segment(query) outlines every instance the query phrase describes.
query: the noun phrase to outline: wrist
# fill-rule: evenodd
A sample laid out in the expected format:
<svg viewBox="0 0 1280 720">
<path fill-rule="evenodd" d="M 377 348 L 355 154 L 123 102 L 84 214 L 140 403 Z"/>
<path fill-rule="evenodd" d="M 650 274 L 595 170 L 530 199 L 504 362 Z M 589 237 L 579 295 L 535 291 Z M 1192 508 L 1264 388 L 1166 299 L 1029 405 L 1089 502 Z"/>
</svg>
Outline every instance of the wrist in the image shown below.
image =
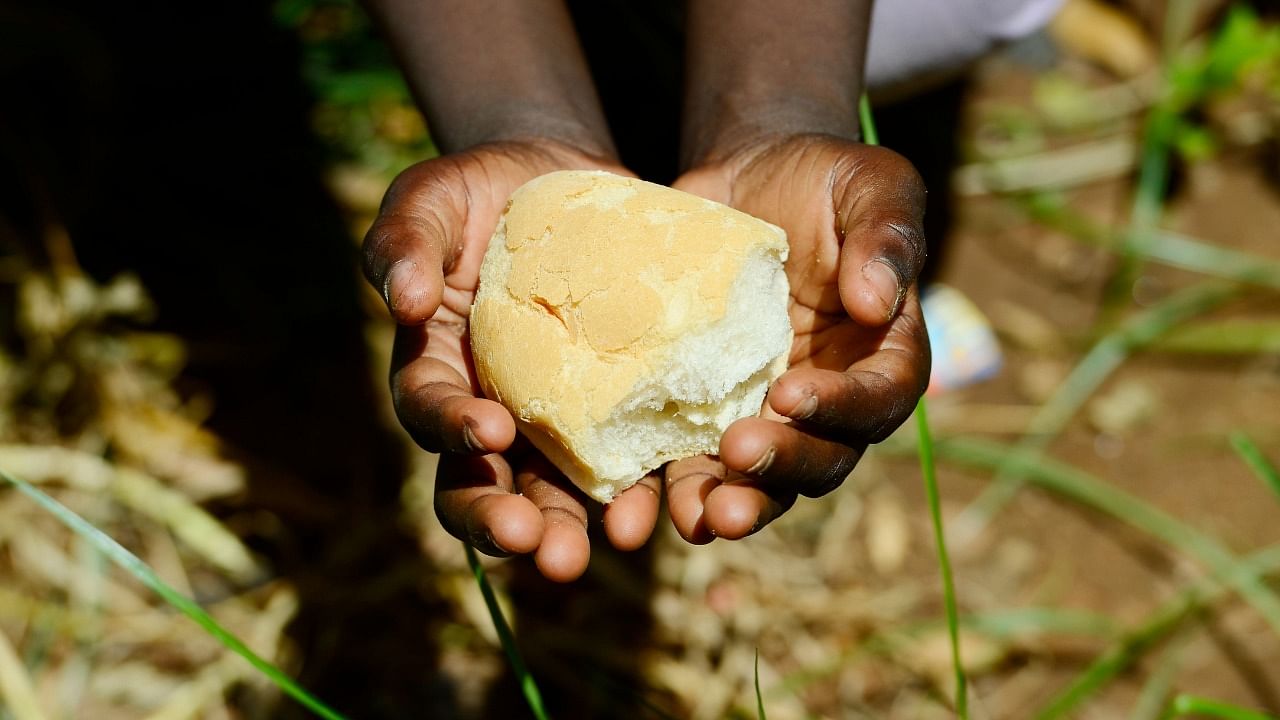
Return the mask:
<svg viewBox="0 0 1280 720">
<path fill-rule="evenodd" d="M 603 170 L 617 174 L 629 175 L 630 173 L 612 153 L 604 154 L 576 143 L 569 143 L 542 135 L 534 136 L 525 135 L 507 137 L 477 144 L 466 149 L 464 153 L 495 156 L 508 160 L 513 160 L 522 167 L 536 169 L 538 174 L 561 170 Z"/>
<path fill-rule="evenodd" d="M 556 154 L 577 154 L 592 158 L 602 163 L 617 163 L 617 154 L 611 138 L 597 123 L 587 122 L 564 112 L 564 105 L 538 107 L 530 104 L 515 103 L 521 110 L 513 113 L 504 111 L 480 115 L 465 127 L 436 141 L 443 152 L 453 152 L 483 145 L 512 143 L 548 149 Z"/>
<path fill-rule="evenodd" d="M 853 139 L 857 137 L 857 101 L 861 91 L 865 43 L 870 20 L 870 0 L 808 0 L 802 3 L 780 3 L 775 0 L 690 0 L 688 10 L 689 45 L 681 160 L 686 168 L 767 136 L 817 134 Z"/>
<path fill-rule="evenodd" d="M 736 155 L 753 154 L 752 149 L 765 147 L 787 138 L 803 136 L 825 136 L 854 141 L 859 140 L 859 124 L 855 101 L 848 96 L 804 97 L 779 95 L 770 97 L 722 97 L 710 107 L 712 118 L 687 124 L 683 145 L 682 165 L 685 169 L 724 160 Z"/>
<path fill-rule="evenodd" d="M 515 3 L 499 0 L 366 0 L 379 20 L 414 95 L 425 114 L 432 138 L 443 152 L 451 153 L 483 144 L 522 138 L 545 137 L 602 156 L 614 154 L 608 128 L 563 0 L 524 0 Z"/>
</svg>

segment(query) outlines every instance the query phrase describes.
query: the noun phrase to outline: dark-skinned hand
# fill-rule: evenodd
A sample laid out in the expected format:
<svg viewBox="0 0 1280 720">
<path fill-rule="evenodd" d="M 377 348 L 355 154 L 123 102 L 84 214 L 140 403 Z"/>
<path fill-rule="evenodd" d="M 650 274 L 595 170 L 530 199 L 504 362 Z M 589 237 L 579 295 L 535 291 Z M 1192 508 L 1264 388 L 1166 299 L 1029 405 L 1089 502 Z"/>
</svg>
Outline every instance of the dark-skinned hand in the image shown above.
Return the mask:
<svg viewBox="0 0 1280 720">
<path fill-rule="evenodd" d="M 882 439 L 907 417 L 927 382 L 928 350 L 913 281 L 925 254 L 919 229 L 924 193 L 909 163 L 888 151 L 823 136 L 798 136 L 756 144 L 686 173 L 675 186 L 734 206 L 785 228 L 790 240 L 791 319 L 796 332 L 788 371 L 770 391 L 763 416 L 734 423 L 721 441 L 721 458 L 693 458 L 667 466 L 667 500 L 676 529 L 691 543 L 746 536 L 782 513 L 800 494 L 818 496 L 838 486 L 870 443 Z M 481 259 L 508 194 L 526 180 L 556 169 L 603 169 L 626 174 L 618 165 L 553 144 L 506 143 L 483 146 L 414 166 L 395 181 L 366 243 L 366 275 L 383 293 L 399 327 L 392 369 L 393 398 L 402 424 L 423 448 L 442 453 L 435 510 L 448 532 L 493 555 L 532 553 L 542 573 L 553 580 L 570 581 L 584 572 L 590 553 L 586 532 L 586 499 L 540 455 L 515 438 L 514 421 L 501 405 L 479 398 L 465 332 Z M 605 508 L 605 535 L 620 549 L 639 548 L 650 536 L 658 513 L 658 480 L 650 475 Z"/>
<path fill-rule="evenodd" d="M 589 169 L 631 174 L 609 159 L 591 156 L 559 143 L 541 140 L 492 143 L 417 164 L 400 175 L 392 185 L 364 244 L 364 271 L 369 281 L 381 292 L 398 326 L 391 373 L 393 400 L 399 420 L 420 447 L 441 454 L 435 493 L 435 510 L 445 530 L 489 555 L 532 554 L 544 576 L 561 582 L 576 579 L 586 568 L 590 553 L 586 528 L 588 499 L 516 434 L 515 422 L 505 407 L 479 396 L 467 334 L 469 310 L 476 291 L 481 260 L 510 193 L 528 180 L 554 170 Z M 650 537 L 658 513 L 660 490 L 658 478 L 651 475 L 607 506 L 603 521 L 607 538 L 620 549 L 636 549 Z"/>
<path fill-rule="evenodd" d="M 670 463 L 665 472 L 668 508 L 678 532 L 691 543 L 705 543 L 716 537 L 736 539 L 753 533 L 789 508 L 799 495 L 818 497 L 841 485 L 869 444 L 882 440 L 907 419 L 928 383 L 930 353 L 915 282 L 925 256 L 922 222 L 925 192 L 917 173 L 905 159 L 888 150 L 825 135 L 791 135 L 756 141 L 689 170 L 674 186 L 729 205 L 784 228 L 789 240 L 790 317 L 795 334 L 787 372 L 772 385 L 760 417 L 743 419 L 732 424 L 721 439 L 718 459 L 704 456 Z"/>
</svg>

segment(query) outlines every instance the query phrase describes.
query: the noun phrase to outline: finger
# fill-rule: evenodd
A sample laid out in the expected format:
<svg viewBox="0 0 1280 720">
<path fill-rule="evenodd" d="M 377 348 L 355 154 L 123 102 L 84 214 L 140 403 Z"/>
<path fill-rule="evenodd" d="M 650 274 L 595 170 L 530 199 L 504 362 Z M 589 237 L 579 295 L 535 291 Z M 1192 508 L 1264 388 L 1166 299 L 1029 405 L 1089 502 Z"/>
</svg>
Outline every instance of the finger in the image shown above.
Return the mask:
<svg viewBox="0 0 1280 720">
<path fill-rule="evenodd" d="M 676 189 L 727 205 L 731 205 L 732 201 L 731 184 L 725 182 L 720 168 L 713 166 L 701 166 L 691 168 L 682 173 L 670 186 Z"/>
<path fill-rule="evenodd" d="M 442 455 L 438 469 L 435 492 L 435 509 L 442 526 L 451 534 L 487 554 L 498 556 L 530 553 L 539 547 L 544 535 L 543 517 L 532 501 L 513 493 L 513 480 L 510 466 L 499 454 L 480 456 Z"/>
<path fill-rule="evenodd" d="M 833 200 L 842 226 L 838 229 L 842 239 L 839 276 L 840 296 L 846 310 L 855 321 L 870 327 L 883 325 L 895 316 L 902 304 L 907 290 L 918 276 L 927 254 L 922 222 L 925 208 L 925 189 L 918 173 L 906 159 L 891 151 L 875 147 L 865 147 L 854 162 L 837 174 L 833 188 Z"/>
<path fill-rule="evenodd" d="M 603 524 L 606 536 L 614 547 L 623 551 L 632 551 L 640 548 L 647 542 L 655 527 L 660 508 L 661 484 L 657 474 L 651 472 L 604 507 Z"/>
<path fill-rule="evenodd" d="M 693 544 L 707 544 L 715 538 L 704 522 L 704 503 L 709 494 L 725 480 L 727 471 L 724 465 L 705 455 L 671 462 L 665 468 L 665 482 L 668 510 L 675 528 L 682 538 Z"/>
<path fill-rule="evenodd" d="M 795 368 L 783 374 L 770 388 L 767 398 L 768 407 L 783 416 L 800 421 L 820 435 L 850 445 L 879 442 L 889 435 L 909 417 L 928 384 L 930 367 L 930 354 L 926 331 L 920 316 L 918 300 L 913 289 L 908 295 L 903 310 L 890 328 L 877 351 L 857 362 L 844 372 L 808 367 Z"/>
<path fill-rule="evenodd" d="M 553 582 L 569 582 L 581 576 L 589 562 L 590 550 L 587 528 L 587 512 L 582 497 L 568 488 L 568 481 L 543 458 L 535 456 L 515 475 L 515 488 L 538 509 L 542 516 L 544 529 L 542 541 L 534 555 L 535 563 L 542 574 Z"/>
<path fill-rule="evenodd" d="M 755 479 L 741 478 L 726 482 L 714 488 L 706 497 L 704 511 L 704 523 L 713 536 L 733 540 L 740 539 L 756 532 L 781 515 L 795 503 L 796 493 L 764 488 Z"/>
<path fill-rule="evenodd" d="M 444 182 L 454 166 L 441 161 L 429 161 L 414 166 L 401 173 L 388 190 L 378 216 L 366 236 L 363 247 L 363 268 L 366 278 L 381 294 L 395 320 L 406 325 L 422 324 L 432 316 L 441 303 L 444 289 L 444 270 L 459 245 L 459 234 L 464 226 L 466 212 Z"/>
<path fill-rule="evenodd" d="M 767 492 L 818 497 L 838 487 L 853 469 L 866 447 L 862 445 L 851 446 L 806 433 L 792 425 L 759 418 L 744 418 L 733 423 L 725 432 L 720 442 L 720 459 L 729 469 L 757 481 L 756 485 Z"/>
<path fill-rule="evenodd" d="M 514 440 L 516 431 L 514 420 L 508 411 L 498 403 L 475 396 L 465 379 L 451 366 L 437 358 L 419 357 L 396 370 L 392 378 L 393 403 L 399 421 L 418 445 L 431 452 L 466 453 L 485 453 L 505 451 Z"/>
</svg>

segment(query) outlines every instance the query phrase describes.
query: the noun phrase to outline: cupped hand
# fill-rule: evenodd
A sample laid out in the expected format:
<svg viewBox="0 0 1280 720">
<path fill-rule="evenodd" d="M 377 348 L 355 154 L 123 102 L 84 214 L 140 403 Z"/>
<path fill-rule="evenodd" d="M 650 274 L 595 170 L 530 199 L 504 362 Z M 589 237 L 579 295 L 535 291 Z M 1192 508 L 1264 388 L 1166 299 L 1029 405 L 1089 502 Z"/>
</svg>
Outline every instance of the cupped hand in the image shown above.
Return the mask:
<svg viewBox="0 0 1280 720">
<path fill-rule="evenodd" d="M 400 175 L 390 187 L 364 245 L 364 271 L 369 281 L 381 292 L 398 326 L 391 372 L 393 400 L 399 421 L 422 448 L 441 453 L 435 492 L 435 510 L 445 530 L 489 555 L 533 554 L 540 571 L 551 580 L 573 580 L 585 570 L 590 552 L 586 528 L 588 500 L 526 442 L 517 439 L 514 420 L 504 407 L 479 395 L 468 338 L 468 315 L 477 287 L 480 263 L 510 193 L 530 179 L 555 170 L 590 169 L 630 174 L 617 164 L 552 141 L 508 141 L 480 146 L 415 165 Z M 657 477 L 648 477 L 605 508 L 604 525 L 607 537 L 620 549 L 633 549 L 645 543 L 656 521 L 660 495 Z"/>
<path fill-rule="evenodd" d="M 883 440 L 909 416 L 928 383 L 930 353 L 915 282 L 926 254 L 922 224 L 925 191 L 911 163 L 891 151 L 825 135 L 791 135 L 762 140 L 694 168 L 677 180 L 675 187 L 724 203 L 783 227 L 789 238 L 790 317 L 795 333 L 787 372 L 772 385 L 760 417 L 743 419 L 732 424 L 721 439 L 719 458 L 701 457 L 670 463 L 666 469 L 667 503 L 676 529 L 689 542 L 704 543 L 716 537 L 735 539 L 751 534 L 788 509 L 799 495 L 818 497 L 841 485 L 869 444 Z"/>
</svg>

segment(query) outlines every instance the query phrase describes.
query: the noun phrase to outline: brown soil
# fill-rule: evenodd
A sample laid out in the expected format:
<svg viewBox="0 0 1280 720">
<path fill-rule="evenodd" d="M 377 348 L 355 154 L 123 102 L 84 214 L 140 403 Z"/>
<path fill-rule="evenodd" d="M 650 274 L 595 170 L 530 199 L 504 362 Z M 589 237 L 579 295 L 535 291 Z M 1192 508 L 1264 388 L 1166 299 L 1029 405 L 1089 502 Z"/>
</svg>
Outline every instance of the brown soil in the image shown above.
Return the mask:
<svg viewBox="0 0 1280 720">
<path fill-rule="evenodd" d="M 391 329 L 380 300 L 357 278 L 355 241 L 342 228 L 368 224 L 368 204 L 337 203 L 325 187 L 292 38 L 253 9 L 219 4 L 195 27 L 176 10 L 87 5 L 64 16 L 32 11 L 23 17 L 59 64 L 34 51 L 9 64 L 16 96 L 49 100 L 6 107 L 0 123 L 0 159 L 16 178 L 0 196 L 4 242 L 37 267 L 52 260 L 39 248 L 49 226 L 64 227 L 86 272 L 100 279 L 135 271 L 160 308 L 154 328 L 180 335 L 189 355 L 179 384 L 187 413 L 220 435 L 217 452 L 247 468 L 244 492 L 208 504 L 273 569 L 270 582 L 244 589 L 193 570 L 193 586 L 243 594 L 238 629 L 248 629 L 270 595 L 298 596 L 291 622 L 267 644 L 304 685 L 354 718 L 528 716 L 456 542 L 441 530 L 429 503 L 435 458 L 413 447 L 396 425 L 385 387 Z M 540 579 L 525 559 L 487 562 L 554 717 L 755 717 L 754 659 L 770 718 L 949 718 L 950 677 L 938 572 L 918 468 L 912 458 L 875 449 L 837 493 L 798 505 L 770 528 L 742 542 L 689 547 L 667 530 L 641 553 L 623 556 L 599 547 L 584 580 L 560 587 Z M 1096 393 L 1133 412 L 1100 430 L 1093 398 L 1050 448 L 1050 455 L 1098 476 L 1243 554 L 1280 542 L 1280 503 L 1228 447 L 1227 433 L 1243 429 L 1280 464 L 1280 356 L 1193 356 L 1150 352 L 1131 359 Z M 954 198 L 932 216 L 952 219 L 936 274 L 980 305 L 1001 335 L 1007 366 L 997 379 L 939 397 L 930 404 L 937 433 L 1011 441 L 1084 351 L 1113 259 L 1031 221 L 1009 199 Z M 1192 558 L 1115 519 L 1029 487 L 975 541 L 954 551 L 961 612 L 994 613 L 1032 607 L 1091 611 L 1132 629 L 1206 569 Z M 147 598 L 132 608 L 101 607 L 106 635 L 83 638 L 12 603 L 0 606 L 0 630 L 29 660 L 43 699 L 82 717 L 139 717 L 156 705 L 79 688 L 77 679 L 142 668 L 165 689 L 185 687 L 220 652 L 201 632 Z M 1165 657 L 1180 661 L 1172 688 L 1280 713 L 1280 639 L 1253 608 L 1231 595 L 1187 620 L 1073 715 L 1082 718 L 1125 717 Z M 1280 195 L 1255 146 L 1179 170 L 1163 225 L 1209 242 L 1280 260 Z M 1008 635 L 965 633 L 975 718 L 1030 718 L 1118 636 L 1032 629 Z M 969 122 L 993 103 L 1029 107 L 1036 73 L 1001 60 L 985 65 L 966 99 Z M 305 712 L 256 681 L 242 680 L 210 701 L 205 717 L 303 717 Z M 90 606 L 75 593 L 23 568 L 7 545 L 0 557 L 0 589 L 34 597 L 55 617 Z M 1117 177 L 1068 191 L 1070 206 L 1106 224 L 1124 223 L 1133 178 Z M 11 492 L 0 497 L 0 512 L 69 557 L 77 545 Z M 941 464 L 943 513 L 951 519 L 988 485 L 990 476 Z M 1134 292 L 1137 310 L 1199 280 L 1194 274 L 1151 265 Z M 1208 317 L 1277 318 L 1277 295 L 1254 290 Z M 950 115 L 914 112 L 919 126 L 886 119 L 886 137 L 949 127 Z M 136 548 L 168 533 L 155 523 L 129 527 L 127 514 L 110 527 Z M 50 434 L 43 441 L 102 449 L 96 427 L 79 437 Z M 128 622 L 135 612 L 165 622 L 165 634 L 144 635 Z M 932 147 L 919 157 L 947 160 L 949 149 Z M 939 101 L 952 108 L 960 97 L 953 87 Z M 111 573 L 139 599 L 146 593 Z"/>
</svg>

